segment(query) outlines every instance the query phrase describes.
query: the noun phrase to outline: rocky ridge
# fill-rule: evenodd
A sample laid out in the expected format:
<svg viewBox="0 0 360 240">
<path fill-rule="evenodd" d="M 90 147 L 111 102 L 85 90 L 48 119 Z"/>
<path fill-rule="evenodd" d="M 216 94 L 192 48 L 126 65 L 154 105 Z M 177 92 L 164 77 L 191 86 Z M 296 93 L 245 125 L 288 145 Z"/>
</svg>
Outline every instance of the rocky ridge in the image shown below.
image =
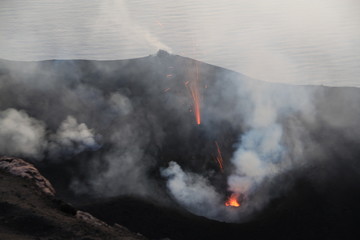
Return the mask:
<svg viewBox="0 0 360 240">
<path fill-rule="evenodd" d="M 34 239 L 38 240 L 85 239 L 91 240 L 114 239 L 121 239 L 136 240 L 145 239 L 142 235 L 133 233 L 118 224 L 111 226 L 93 216 L 89 213 L 76 209 L 68 203 L 56 198 L 56 193 L 50 182 L 31 164 L 21 159 L 12 157 L 0 157 L 0 239 Z"/>
</svg>

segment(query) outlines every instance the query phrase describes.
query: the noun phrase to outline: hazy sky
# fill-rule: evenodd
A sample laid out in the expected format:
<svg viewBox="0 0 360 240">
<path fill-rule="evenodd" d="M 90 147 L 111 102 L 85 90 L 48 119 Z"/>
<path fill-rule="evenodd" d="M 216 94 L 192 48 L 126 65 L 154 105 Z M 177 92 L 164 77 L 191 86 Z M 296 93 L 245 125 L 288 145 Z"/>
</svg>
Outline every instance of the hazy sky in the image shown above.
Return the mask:
<svg viewBox="0 0 360 240">
<path fill-rule="evenodd" d="M 173 53 L 191 57 L 238 71 L 258 79 L 299 84 L 318 84 L 352 86 L 360 86 L 360 3 L 356 0 L 251 0 L 222 0 L 175 1 L 113 0 L 74 1 L 68 0 L 35 0 L 31 1 L 9 0 L 1 0 L 0 5 L 0 58 L 19 60 L 60 59 L 80 58 L 85 59 L 120 59 L 140 57 L 155 53 L 160 47 Z"/>
</svg>

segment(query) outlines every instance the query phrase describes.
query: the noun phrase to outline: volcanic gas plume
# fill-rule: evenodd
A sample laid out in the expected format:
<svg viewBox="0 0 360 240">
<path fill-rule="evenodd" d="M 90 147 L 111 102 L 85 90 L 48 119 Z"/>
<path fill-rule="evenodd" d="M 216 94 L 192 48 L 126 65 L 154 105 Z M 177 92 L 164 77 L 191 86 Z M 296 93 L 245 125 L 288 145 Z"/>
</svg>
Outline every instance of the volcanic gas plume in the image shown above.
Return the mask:
<svg viewBox="0 0 360 240">
<path fill-rule="evenodd" d="M 60 191 L 79 195 L 111 197 L 125 195 L 133 195 L 157 199 L 162 204 L 171 205 L 172 201 L 195 214 L 223 221 L 244 221 L 268 204 L 275 197 L 281 196 L 290 188 L 297 175 L 312 167 L 324 164 L 331 167 L 335 155 L 353 162 L 353 145 L 360 142 L 360 131 L 357 125 L 360 114 L 358 106 L 360 92 L 356 89 L 297 86 L 264 83 L 234 72 L 178 56 L 161 52 L 157 55 L 138 59 L 119 61 L 66 61 L 20 62 L 0 61 L 0 154 L 29 158 L 47 174 Z M 332 171 L 322 171 L 319 177 L 331 176 Z M 350 153 L 348 158 L 340 153 Z"/>
</svg>

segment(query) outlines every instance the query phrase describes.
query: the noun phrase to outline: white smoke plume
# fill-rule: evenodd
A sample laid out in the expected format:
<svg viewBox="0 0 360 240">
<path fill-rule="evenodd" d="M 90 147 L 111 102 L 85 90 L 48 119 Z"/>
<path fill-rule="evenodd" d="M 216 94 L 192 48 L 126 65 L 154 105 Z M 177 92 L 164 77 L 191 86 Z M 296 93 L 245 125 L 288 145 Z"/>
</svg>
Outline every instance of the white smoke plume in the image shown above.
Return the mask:
<svg viewBox="0 0 360 240">
<path fill-rule="evenodd" d="M 95 138 L 94 130 L 88 128 L 84 122 L 79 124 L 75 118 L 69 115 L 61 124 L 58 129 L 56 133 L 50 136 L 50 141 L 48 145 L 48 151 L 52 159 L 56 159 L 56 156 L 67 155 L 73 155 L 77 154 L 86 150 L 95 150 L 100 147 Z"/>
<path fill-rule="evenodd" d="M 42 160 L 46 153 L 50 155 L 51 159 L 55 160 L 60 157 L 62 158 L 75 155 L 86 150 L 95 150 L 100 147 L 95 138 L 94 132 L 92 129 L 88 129 L 84 122 L 79 124 L 75 118 L 69 115 L 61 124 L 55 133 L 48 135 L 46 129 L 47 127 L 45 123 L 30 116 L 23 110 L 18 110 L 10 108 L 0 112 L 0 136 L 1 142 L 0 151 L 2 155 L 10 155 L 28 157 L 38 160 Z"/>
<path fill-rule="evenodd" d="M 220 195 L 203 176 L 192 173 L 188 173 L 183 171 L 179 165 L 175 162 L 170 162 L 168 168 L 162 169 L 161 173 L 163 177 L 167 178 L 167 186 L 171 193 L 174 198 L 181 204 L 191 211 L 196 214 L 205 216 L 211 218 L 216 218 L 219 211 L 219 206 L 221 206 L 221 200 Z"/>
<path fill-rule="evenodd" d="M 265 178 L 272 178 L 282 171 L 282 164 L 287 161 L 286 154 L 287 151 L 293 151 L 284 145 L 283 138 L 284 131 L 281 121 L 285 118 L 287 114 L 310 110 L 311 106 L 308 102 L 310 98 L 310 94 L 306 92 L 294 93 L 288 93 L 280 88 L 276 89 L 275 88 L 258 86 L 251 84 L 248 89 L 250 95 L 252 106 L 251 111 L 246 113 L 245 123 L 249 129 L 240 137 L 239 145 L 232 158 L 231 161 L 235 169 L 228 179 L 229 190 L 238 194 L 248 195 L 255 191 L 257 186 L 260 185 Z M 302 99 L 301 104 L 296 100 Z"/>
<path fill-rule="evenodd" d="M 237 220 L 244 220 L 255 210 L 263 208 L 271 198 L 276 197 L 276 193 L 270 193 L 264 189 L 258 193 L 258 188 L 262 188 L 265 180 L 270 181 L 279 175 L 296 168 L 303 164 L 307 164 L 307 160 L 302 158 L 303 146 L 296 141 L 296 145 L 289 143 L 286 135 L 290 133 L 285 132 L 286 123 L 285 119 L 292 115 L 297 115 L 302 119 L 309 122 L 313 121 L 312 91 L 299 88 L 295 91 L 281 87 L 275 88 L 270 85 L 255 82 L 246 84 L 238 88 L 240 96 L 246 96 L 246 101 L 251 107 L 242 108 L 243 103 L 239 102 L 237 110 L 243 112 L 245 131 L 240 137 L 230 162 L 232 167 L 227 178 L 228 190 L 243 199 L 242 207 L 237 210 L 224 208 L 224 199 L 204 177 L 194 175 L 182 171 L 180 166 L 172 162 L 169 167 L 162 171 L 162 175 L 167 178 L 167 186 L 173 197 L 181 204 L 194 213 L 216 219 L 230 221 L 234 220 L 234 215 L 237 214 Z M 305 138 L 293 129 L 292 141 Z M 287 188 L 286 184 L 282 184 L 279 188 Z M 214 213 L 208 209 L 218 209 Z M 296 129 L 295 122 L 290 126 Z M 306 129 L 301 129 L 303 135 Z M 250 196 L 251 201 L 247 201 Z M 298 156 L 293 157 L 294 153 Z"/>
<path fill-rule="evenodd" d="M 45 134 L 45 126 L 43 122 L 29 116 L 26 112 L 10 108 L 0 112 L 0 151 L 2 155 L 13 155 L 36 158 L 43 158 L 43 151 L 46 147 Z"/>
<path fill-rule="evenodd" d="M 103 31 L 103 29 L 107 29 L 109 25 L 121 33 L 122 38 L 118 41 L 124 41 L 124 37 L 128 38 L 127 46 L 136 43 L 140 46 L 145 47 L 152 52 L 162 49 L 171 52 L 171 48 L 163 42 L 156 36 L 144 26 L 139 24 L 130 13 L 126 1 L 122 0 L 106 0 L 108 1 L 103 1 L 99 7 L 100 11 L 99 15 L 101 16 L 94 27 L 95 31 Z"/>
</svg>

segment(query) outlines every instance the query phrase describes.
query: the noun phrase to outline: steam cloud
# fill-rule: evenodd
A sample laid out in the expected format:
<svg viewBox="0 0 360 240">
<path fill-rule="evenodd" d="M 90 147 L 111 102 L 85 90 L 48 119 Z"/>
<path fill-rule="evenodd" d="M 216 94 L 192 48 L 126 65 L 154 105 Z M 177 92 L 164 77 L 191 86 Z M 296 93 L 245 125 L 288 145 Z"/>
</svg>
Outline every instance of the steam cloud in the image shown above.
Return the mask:
<svg viewBox="0 0 360 240">
<path fill-rule="evenodd" d="M 87 127 L 85 123 L 78 124 L 76 119 L 72 116 L 68 116 L 61 124 L 58 129 L 56 133 L 50 136 L 50 141 L 48 145 L 48 150 L 51 158 L 55 158 L 63 152 L 63 155 L 68 155 L 66 154 L 74 155 L 84 151 L 85 150 L 96 150 L 99 146 L 96 141 L 93 131 Z"/>
<path fill-rule="evenodd" d="M 1 145 L 0 152 L 5 155 L 11 155 L 27 157 L 39 160 L 43 158 L 46 152 L 50 155 L 51 159 L 56 159 L 60 156 L 65 155 L 74 155 L 86 150 L 94 150 L 99 147 L 95 140 L 92 130 L 88 129 L 84 123 L 78 124 L 76 119 L 69 115 L 62 123 L 56 133 L 47 137 L 46 132 L 46 125 L 41 121 L 31 117 L 24 111 L 10 108 L 1 112 L 0 113 L 0 133 Z M 60 152 L 67 152 L 65 154 Z"/>
<path fill-rule="evenodd" d="M 45 137 L 45 130 L 44 123 L 35 119 L 30 117 L 26 112 L 17 110 L 12 108 L 8 109 L 0 112 L 0 152 L 5 155 L 19 155 L 29 157 L 42 158 L 43 151 L 46 146 Z"/>
<path fill-rule="evenodd" d="M 218 211 L 218 207 L 220 206 L 221 199 L 219 195 L 207 180 L 207 179 L 200 175 L 189 173 L 185 173 L 178 164 L 174 162 L 170 162 L 168 168 L 162 170 L 161 172 L 164 177 L 168 178 L 167 186 L 170 190 L 172 195 L 183 205 L 193 212 L 200 215 L 204 215 L 208 217 L 215 218 Z"/>
<path fill-rule="evenodd" d="M 230 160 L 233 167 L 227 179 L 228 190 L 240 196 L 244 199 L 257 194 L 260 187 L 265 179 L 269 180 L 287 171 L 298 167 L 302 164 L 308 164 L 301 157 L 293 158 L 289 154 L 303 152 L 303 146 L 297 145 L 295 150 L 291 149 L 291 143 L 286 141 L 284 135 L 289 134 L 284 131 L 283 127 L 289 127 L 283 122 L 287 117 L 296 114 L 305 121 L 311 120 L 314 109 L 311 103 L 312 93 L 311 89 L 306 91 L 301 88 L 297 91 L 285 91 L 281 88 L 274 88 L 268 85 L 248 83 L 237 87 L 239 87 L 239 96 L 246 97 L 252 108 L 236 108 L 245 116 L 244 123 L 247 130 L 241 135 L 233 155 Z M 189 173 L 184 173 L 176 164 L 171 163 L 169 167 L 162 171 L 163 175 L 168 178 L 168 187 L 173 196 L 194 212 L 205 206 L 201 214 L 210 218 L 230 221 L 234 220 L 233 212 L 227 210 L 222 207 L 224 199 L 220 194 L 216 192 L 214 186 L 207 184 L 200 178 L 192 178 L 188 181 L 186 177 Z M 247 214 L 264 206 L 275 194 L 266 193 L 266 196 L 263 195 L 249 201 L 245 201 L 243 207 L 237 210 L 242 218 L 246 218 Z M 192 195 L 198 195 L 198 199 L 195 204 L 189 193 Z M 216 209 L 219 211 L 215 214 L 208 209 Z M 212 202 L 215 206 L 209 207 L 208 201 Z M 292 138 L 299 138 L 301 137 L 293 134 Z M 286 184 L 282 184 L 281 188 L 286 188 Z M 209 196 L 203 195 L 204 190 Z M 306 132 L 305 127 L 301 132 Z"/>
</svg>

